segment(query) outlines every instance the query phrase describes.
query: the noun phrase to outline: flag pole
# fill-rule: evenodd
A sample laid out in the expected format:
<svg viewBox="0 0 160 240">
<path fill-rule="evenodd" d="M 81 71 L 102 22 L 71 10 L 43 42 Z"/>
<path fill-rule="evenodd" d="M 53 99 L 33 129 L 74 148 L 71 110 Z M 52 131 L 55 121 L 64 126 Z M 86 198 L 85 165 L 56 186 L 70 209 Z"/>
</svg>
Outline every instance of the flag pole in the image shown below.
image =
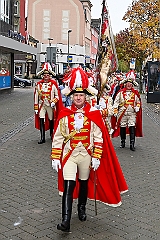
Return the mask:
<svg viewBox="0 0 160 240">
<path fill-rule="evenodd" d="M 102 9 L 101 18 L 100 29 L 98 41 L 98 49 L 96 57 L 96 79 L 97 79 L 96 83 L 98 91 L 97 100 L 97 104 L 99 104 L 99 99 L 101 88 L 100 70 L 100 61 L 99 63 L 100 59 L 99 60 L 100 56 L 100 52 L 102 39 L 101 40 L 102 36 L 102 26 L 104 19 L 104 14 L 105 0 L 103 0 L 102 3 Z"/>
</svg>

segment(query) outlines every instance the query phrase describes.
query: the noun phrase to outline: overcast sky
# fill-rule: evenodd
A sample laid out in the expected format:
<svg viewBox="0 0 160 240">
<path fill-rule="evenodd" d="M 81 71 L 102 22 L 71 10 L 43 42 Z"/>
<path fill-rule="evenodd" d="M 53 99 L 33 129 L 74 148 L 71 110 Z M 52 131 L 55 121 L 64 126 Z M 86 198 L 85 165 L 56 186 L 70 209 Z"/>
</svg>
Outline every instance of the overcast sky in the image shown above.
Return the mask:
<svg viewBox="0 0 160 240">
<path fill-rule="evenodd" d="M 111 22 L 113 33 L 114 34 L 118 33 L 120 30 L 124 30 L 125 28 L 129 27 L 129 24 L 126 22 L 122 20 L 122 19 L 124 15 L 127 10 L 128 6 L 130 6 L 132 2 L 132 0 L 106 0 L 108 6 Z M 102 7 L 101 2 L 102 4 L 102 0 L 90 0 L 93 6 L 91 12 L 92 18 L 101 18 Z"/>
</svg>

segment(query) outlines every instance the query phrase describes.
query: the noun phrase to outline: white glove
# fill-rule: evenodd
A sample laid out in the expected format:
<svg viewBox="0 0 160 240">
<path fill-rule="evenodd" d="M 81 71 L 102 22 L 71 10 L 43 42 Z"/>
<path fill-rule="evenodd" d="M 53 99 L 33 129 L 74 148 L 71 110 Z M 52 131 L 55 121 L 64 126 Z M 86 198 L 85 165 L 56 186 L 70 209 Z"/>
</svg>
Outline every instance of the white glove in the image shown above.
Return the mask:
<svg viewBox="0 0 160 240">
<path fill-rule="evenodd" d="M 61 165 L 60 160 L 54 159 L 56 160 L 52 160 L 52 168 L 58 172 L 58 169 L 61 169 Z"/>
<path fill-rule="evenodd" d="M 35 110 L 35 114 L 38 114 L 38 110 Z"/>
<path fill-rule="evenodd" d="M 114 130 L 115 129 L 111 129 L 109 133 L 110 135 L 113 134 Z"/>
<path fill-rule="evenodd" d="M 136 113 L 138 112 L 140 108 L 136 106 L 134 109 Z"/>
<path fill-rule="evenodd" d="M 92 158 L 92 167 L 94 171 L 97 170 L 100 164 L 100 160 L 96 158 Z"/>
<path fill-rule="evenodd" d="M 54 108 L 55 107 L 55 103 L 53 102 L 51 102 L 51 107 Z"/>
<path fill-rule="evenodd" d="M 95 108 L 100 109 L 102 107 L 99 105 L 94 105 Z"/>
<path fill-rule="evenodd" d="M 101 97 L 99 105 L 103 108 L 101 109 L 105 109 L 106 108 L 106 104 L 104 99 L 102 98 Z"/>
</svg>

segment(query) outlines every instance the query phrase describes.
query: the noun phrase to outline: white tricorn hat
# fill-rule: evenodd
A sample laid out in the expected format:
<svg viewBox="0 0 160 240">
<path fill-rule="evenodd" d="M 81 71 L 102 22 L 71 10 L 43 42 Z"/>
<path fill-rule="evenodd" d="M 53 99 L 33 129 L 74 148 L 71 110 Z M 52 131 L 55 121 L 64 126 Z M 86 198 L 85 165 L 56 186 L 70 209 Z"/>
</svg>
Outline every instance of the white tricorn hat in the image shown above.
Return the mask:
<svg viewBox="0 0 160 240">
<path fill-rule="evenodd" d="M 42 75 L 46 73 L 47 73 L 54 76 L 56 75 L 55 72 L 53 72 L 52 68 L 49 62 L 45 62 L 42 66 L 42 70 L 37 73 L 38 76 Z"/>
<path fill-rule="evenodd" d="M 138 86 L 138 83 L 136 81 L 136 75 L 134 71 L 135 70 L 131 70 L 126 74 L 126 78 L 125 78 L 119 83 L 121 84 L 129 82 L 131 82 L 133 85 Z"/>
</svg>

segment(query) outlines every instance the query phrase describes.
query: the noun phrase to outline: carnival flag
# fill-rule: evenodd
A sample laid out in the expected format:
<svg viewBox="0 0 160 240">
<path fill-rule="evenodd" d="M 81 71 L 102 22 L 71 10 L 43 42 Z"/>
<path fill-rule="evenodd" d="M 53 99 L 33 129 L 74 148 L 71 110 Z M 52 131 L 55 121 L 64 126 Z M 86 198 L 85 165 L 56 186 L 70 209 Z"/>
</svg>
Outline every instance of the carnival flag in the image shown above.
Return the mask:
<svg viewBox="0 0 160 240">
<path fill-rule="evenodd" d="M 104 87 L 106 84 L 107 83 L 109 74 L 116 70 L 117 66 L 116 49 L 115 51 L 114 39 L 110 22 L 109 14 L 107 5 L 106 0 L 103 0 L 102 7 L 102 14 L 101 29 L 100 34 L 98 51 L 97 58 L 97 71 L 100 73 L 96 75 L 100 76 L 99 77 L 98 81 L 101 83 L 98 82 L 99 86 L 99 97 L 103 91 Z"/>
</svg>

